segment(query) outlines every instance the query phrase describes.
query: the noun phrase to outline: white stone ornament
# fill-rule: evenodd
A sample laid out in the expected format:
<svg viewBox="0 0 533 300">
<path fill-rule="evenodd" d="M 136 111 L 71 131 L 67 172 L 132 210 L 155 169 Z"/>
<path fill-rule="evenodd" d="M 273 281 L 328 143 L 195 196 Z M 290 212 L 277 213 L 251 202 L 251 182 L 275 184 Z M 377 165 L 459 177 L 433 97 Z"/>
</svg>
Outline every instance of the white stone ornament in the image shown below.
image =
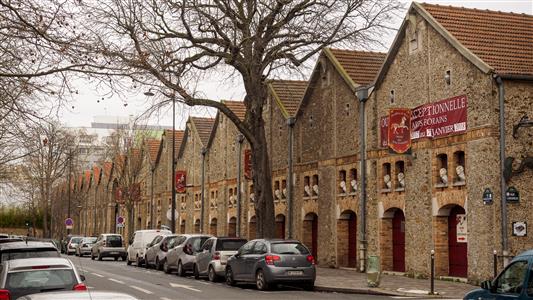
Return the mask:
<svg viewBox="0 0 533 300">
<path fill-rule="evenodd" d="M 466 176 L 464 171 L 464 167 L 462 165 L 458 165 L 456 168 L 456 173 L 459 179 L 459 181 L 463 182 L 464 181 L 466 180 Z"/>
<path fill-rule="evenodd" d="M 401 173 L 398 173 L 397 178 L 398 178 L 398 182 L 401 188 L 404 188 L 405 186 L 405 176 L 403 172 L 399 172 Z"/>
<path fill-rule="evenodd" d="M 392 185 L 391 178 L 389 174 L 386 174 L 384 177 L 384 182 L 387 188 L 387 189 L 391 189 Z"/>
<path fill-rule="evenodd" d="M 287 189 L 285 188 L 283 188 L 282 192 L 283 198 L 286 198 L 287 194 Z"/>
<path fill-rule="evenodd" d="M 318 195 L 319 191 L 318 189 L 318 185 L 314 184 L 316 185 L 313 185 L 313 190 L 316 195 Z"/>
<path fill-rule="evenodd" d="M 254 193 L 250 193 L 250 200 L 252 203 L 255 202 L 255 194 Z"/>
<path fill-rule="evenodd" d="M 309 185 L 305 185 L 304 188 L 304 190 L 307 196 L 310 197 L 311 195 L 311 191 Z"/>
<path fill-rule="evenodd" d="M 355 191 L 357 190 L 357 181 L 354 179 L 352 179 L 351 181 L 351 185 L 354 192 Z"/>
<path fill-rule="evenodd" d="M 448 180 L 447 169 L 445 168 L 441 168 L 439 171 L 439 175 L 442 183 L 446 185 L 448 184 Z"/>
<path fill-rule="evenodd" d="M 281 191 L 278 189 L 277 188 L 274 192 L 275 196 L 277 199 L 281 199 Z"/>
<path fill-rule="evenodd" d="M 340 182 L 340 186 L 344 193 L 346 193 L 346 183 L 344 180 Z"/>
</svg>

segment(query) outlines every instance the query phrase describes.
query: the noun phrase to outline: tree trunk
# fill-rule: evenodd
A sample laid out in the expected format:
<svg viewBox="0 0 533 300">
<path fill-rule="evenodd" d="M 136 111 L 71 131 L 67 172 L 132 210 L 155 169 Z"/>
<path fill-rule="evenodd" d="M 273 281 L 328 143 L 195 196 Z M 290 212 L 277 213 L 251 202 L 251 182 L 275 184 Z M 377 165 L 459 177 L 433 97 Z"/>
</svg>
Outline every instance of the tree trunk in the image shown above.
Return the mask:
<svg viewBox="0 0 533 300">
<path fill-rule="evenodd" d="M 134 225 L 135 220 L 134 219 L 134 205 L 132 204 L 127 204 L 126 206 L 128 213 L 128 217 L 126 221 L 127 223 L 127 230 L 128 228 L 127 236 L 126 240 L 128 241 L 133 237 Z"/>
</svg>

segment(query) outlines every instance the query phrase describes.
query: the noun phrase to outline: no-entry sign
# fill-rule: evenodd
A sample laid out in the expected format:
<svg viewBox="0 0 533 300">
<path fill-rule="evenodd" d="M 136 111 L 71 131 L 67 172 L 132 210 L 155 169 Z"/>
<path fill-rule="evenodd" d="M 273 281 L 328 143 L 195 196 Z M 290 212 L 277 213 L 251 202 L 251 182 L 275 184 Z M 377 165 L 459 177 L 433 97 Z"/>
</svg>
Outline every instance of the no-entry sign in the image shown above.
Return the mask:
<svg viewBox="0 0 533 300">
<path fill-rule="evenodd" d="M 64 224 L 65 222 L 66 229 L 72 229 L 73 227 L 73 225 L 74 223 L 72 218 L 66 218 Z"/>
</svg>

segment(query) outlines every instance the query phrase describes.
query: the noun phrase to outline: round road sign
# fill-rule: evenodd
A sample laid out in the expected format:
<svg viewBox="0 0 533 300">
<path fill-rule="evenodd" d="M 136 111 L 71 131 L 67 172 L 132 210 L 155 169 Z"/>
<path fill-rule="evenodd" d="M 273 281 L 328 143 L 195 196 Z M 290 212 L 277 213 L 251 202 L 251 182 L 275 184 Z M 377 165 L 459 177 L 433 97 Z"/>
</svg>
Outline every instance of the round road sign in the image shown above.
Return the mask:
<svg viewBox="0 0 533 300">
<path fill-rule="evenodd" d="M 125 220 L 124 217 L 120 216 L 118 216 L 117 219 L 117 224 L 124 224 Z"/>
<path fill-rule="evenodd" d="M 72 218 L 69 218 L 65 219 L 65 225 L 68 226 L 72 226 L 73 224 L 74 223 Z"/>
</svg>

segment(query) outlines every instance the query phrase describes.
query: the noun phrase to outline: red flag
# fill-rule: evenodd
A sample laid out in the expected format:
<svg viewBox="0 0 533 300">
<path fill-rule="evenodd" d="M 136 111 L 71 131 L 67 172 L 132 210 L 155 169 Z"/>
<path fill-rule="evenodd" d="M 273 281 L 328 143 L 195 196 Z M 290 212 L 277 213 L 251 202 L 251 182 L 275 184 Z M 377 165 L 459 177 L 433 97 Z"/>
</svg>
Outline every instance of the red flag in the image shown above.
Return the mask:
<svg viewBox="0 0 533 300">
<path fill-rule="evenodd" d="M 388 137 L 388 146 L 394 151 L 398 153 L 404 153 L 410 149 L 411 143 L 411 109 L 404 109 L 398 108 L 396 109 L 391 109 L 389 112 Z"/>
<path fill-rule="evenodd" d="M 186 171 L 176 171 L 175 178 L 175 188 L 177 193 L 185 193 L 186 191 Z"/>
</svg>

